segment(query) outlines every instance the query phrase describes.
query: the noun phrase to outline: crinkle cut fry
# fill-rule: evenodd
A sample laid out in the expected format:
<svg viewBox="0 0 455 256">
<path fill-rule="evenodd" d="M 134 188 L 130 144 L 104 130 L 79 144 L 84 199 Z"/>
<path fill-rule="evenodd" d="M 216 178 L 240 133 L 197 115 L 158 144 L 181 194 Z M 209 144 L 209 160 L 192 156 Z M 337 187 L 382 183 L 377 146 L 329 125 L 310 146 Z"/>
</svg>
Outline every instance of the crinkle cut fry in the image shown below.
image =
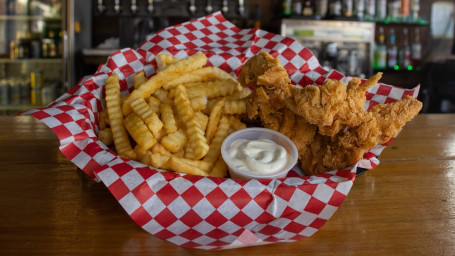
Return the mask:
<svg viewBox="0 0 455 256">
<path fill-rule="evenodd" d="M 123 123 L 123 117 L 121 109 L 120 87 L 117 73 L 114 73 L 107 78 L 105 87 L 106 93 L 106 103 L 107 111 L 112 132 L 115 147 L 119 155 L 131 159 L 135 159 L 136 155 L 130 143 L 127 131 Z"/>
<path fill-rule="evenodd" d="M 124 116 L 132 112 L 131 105 L 130 107 L 131 102 L 137 98 L 145 98 L 151 95 L 155 91 L 160 88 L 166 83 L 174 79 L 180 75 L 187 73 L 200 68 L 204 66 L 207 61 L 207 57 L 202 53 L 197 53 L 186 58 L 169 65 L 164 68 L 149 79 L 130 94 L 124 103 L 122 109 Z"/>
</svg>

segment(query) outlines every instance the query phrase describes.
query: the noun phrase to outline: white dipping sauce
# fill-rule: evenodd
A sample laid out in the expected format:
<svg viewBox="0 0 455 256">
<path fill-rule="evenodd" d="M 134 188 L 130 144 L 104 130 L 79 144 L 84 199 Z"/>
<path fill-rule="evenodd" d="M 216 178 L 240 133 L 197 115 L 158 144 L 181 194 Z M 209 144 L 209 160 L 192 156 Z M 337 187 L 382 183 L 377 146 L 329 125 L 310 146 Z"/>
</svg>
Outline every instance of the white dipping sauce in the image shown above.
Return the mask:
<svg viewBox="0 0 455 256">
<path fill-rule="evenodd" d="M 233 142 L 228 148 L 227 153 L 229 160 L 235 167 L 241 170 L 261 174 L 269 174 L 281 171 L 289 162 L 291 160 L 285 148 L 269 139 L 250 140 L 240 139 Z"/>
</svg>

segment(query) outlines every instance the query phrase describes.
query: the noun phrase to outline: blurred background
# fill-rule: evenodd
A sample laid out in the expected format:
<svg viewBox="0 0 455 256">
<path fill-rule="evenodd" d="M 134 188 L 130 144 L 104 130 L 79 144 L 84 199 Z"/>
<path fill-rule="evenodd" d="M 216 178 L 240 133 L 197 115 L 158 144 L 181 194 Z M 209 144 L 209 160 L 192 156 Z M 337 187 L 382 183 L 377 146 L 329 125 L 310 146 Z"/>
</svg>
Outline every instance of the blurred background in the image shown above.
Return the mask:
<svg viewBox="0 0 455 256">
<path fill-rule="evenodd" d="M 424 102 L 423 113 L 440 113 L 455 112 L 455 86 L 454 1 L 418 0 L 160 0 L 0 0 L 0 114 L 10 114 L 44 105 L 74 86 L 83 76 L 93 74 L 100 64 L 104 64 L 110 53 L 126 47 L 137 48 L 152 34 L 163 28 L 219 11 L 230 21 L 241 28 L 258 28 L 294 38 L 310 49 L 326 69 L 336 69 L 347 75 L 367 77 L 378 71 L 384 72 L 381 82 L 407 88 L 421 84 L 420 100 Z"/>
</svg>

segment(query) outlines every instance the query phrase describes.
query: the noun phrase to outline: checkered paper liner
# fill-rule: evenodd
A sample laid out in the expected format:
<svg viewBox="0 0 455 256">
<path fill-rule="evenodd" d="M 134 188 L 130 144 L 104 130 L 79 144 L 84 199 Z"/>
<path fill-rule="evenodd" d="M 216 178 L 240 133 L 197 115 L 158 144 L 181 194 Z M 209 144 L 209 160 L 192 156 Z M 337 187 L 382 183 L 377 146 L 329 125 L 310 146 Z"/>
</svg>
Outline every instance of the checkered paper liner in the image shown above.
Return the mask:
<svg viewBox="0 0 455 256">
<path fill-rule="evenodd" d="M 377 157 L 390 142 L 373 148 L 356 165 L 344 170 L 336 170 L 313 176 L 300 176 L 295 168 L 286 178 L 275 180 L 238 180 L 226 178 L 202 177 L 158 170 L 138 162 L 120 157 L 97 139 L 98 124 L 97 117 L 102 108 L 103 88 L 107 77 L 114 72 L 119 75 L 122 94 L 126 94 L 133 89 L 133 75 L 143 69 L 148 77 L 154 74 L 157 66 L 154 57 L 163 51 L 181 59 L 198 52 L 204 52 L 208 58 L 208 65 L 217 66 L 237 77 L 244 62 L 261 51 L 266 51 L 279 58 L 295 85 L 302 86 L 315 83 L 320 84 L 327 78 L 347 81 L 351 79 L 336 71 L 329 72 L 323 69 L 312 53 L 293 39 L 256 29 L 238 29 L 218 12 L 207 16 L 164 29 L 153 35 L 137 49 L 122 49 L 110 55 L 106 63 L 100 66 L 95 74 L 83 78 L 77 86 L 63 95 L 46 107 L 24 112 L 42 121 L 54 131 L 60 141 L 60 150 L 64 155 L 89 176 L 103 183 L 135 222 L 145 230 L 152 234 L 182 247 L 214 250 L 281 242 L 289 242 L 311 236 L 327 222 L 346 197 L 354 182 L 357 167 L 372 169 L 379 164 Z M 379 103 L 389 103 L 410 95 L 417 97 L 419 86 L 411 91 L 384 84 L 377 84 L 367 92 L 367 101 L 365 107 L 369 108 Z"/>
</svg>

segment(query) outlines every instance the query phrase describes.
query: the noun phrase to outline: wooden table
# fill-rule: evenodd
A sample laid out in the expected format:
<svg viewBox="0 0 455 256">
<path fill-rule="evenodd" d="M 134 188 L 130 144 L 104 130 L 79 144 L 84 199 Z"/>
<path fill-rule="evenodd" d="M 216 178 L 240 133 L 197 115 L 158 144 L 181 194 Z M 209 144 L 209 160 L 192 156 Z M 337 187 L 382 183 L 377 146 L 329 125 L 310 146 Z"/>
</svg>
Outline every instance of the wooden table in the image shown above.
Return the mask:
<svg viewBox="0 0 455 256">
<path fill-rule="evenodd" d="M 216 252 L 181 248 L 151 235 L 135 224 L 103 184 L 92 181 L 61 154 L 58 149 L 59 143 L 53 132 L 40 122 L 29 116 L 12 117 L 0 117 L 0 255 L 215 255 L 413 255 L 455 255 L 455 114 L 426 114 L 418 116 L 408 124 L 395 141 L 382 153 L 380 166 L 356 178 L 354 186 L 345 201 L 334 215 L 321 230 L 311 237 L 291 243 L 284 243 Z"/>
</svg>

